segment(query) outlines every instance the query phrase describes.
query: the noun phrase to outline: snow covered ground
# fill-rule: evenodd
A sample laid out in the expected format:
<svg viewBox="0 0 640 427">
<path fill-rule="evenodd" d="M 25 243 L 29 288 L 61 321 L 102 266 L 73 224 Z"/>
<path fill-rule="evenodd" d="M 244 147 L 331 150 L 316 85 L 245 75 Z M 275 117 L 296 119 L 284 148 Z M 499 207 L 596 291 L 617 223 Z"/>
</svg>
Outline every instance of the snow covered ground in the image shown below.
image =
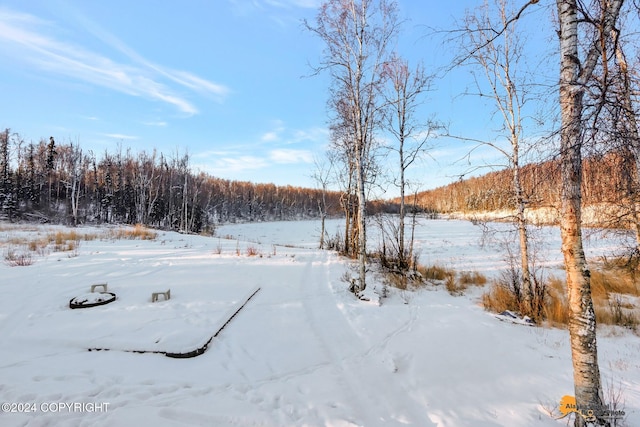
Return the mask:
<svg viewBox="0 0 640 427">
<path fill-rule="evenodd" d="M 217 236 L 234 236 L 230 239 L 161 232 L 154 241 L 96 239 L 82 243 L 76 253 L 49 253 L 26 268 L 0 264 L 0 426 L 323 426 L 328 427 L 375 426 L 562 426 L 568 421 L 550 418 L 563 396 L 573 394 L 568 332 L 501 322 L 478 306 L 479 289 L 460 297 L 450 296 L 445 290 L 432 287 L 409 293 L 392 292 L 380 305 L 355 300 L 341 278 L 349 270 L 347 262 L 333 253 L 316 250 L 319 228 L 317 221 L 227 225 L 217 229 Z M 490 246 L 479 247 L 479 230 L 465 221 L 427 221 L 418 232 L 420 254 L 426 260 L 468 270 L 498 271 L 503 260 Z M 640 337 L 619 329 L 602 329 L 599 337 L 601 369 L 606 391 L 621 396 L 628 426 L 640 426 Z M 89 292 L 90 284 L 103 282 L 118 296 L 116 302 L 98 307 L 70 310 L 69 300 Z M 260 290 L 197 358 L 177 359 L 140 351 L 182 352 L 204 344 L 219 329 L 229 315 L 258 286 Z M 592 239 L 592 255 L 609 252 L 617 243 Z M 171 300 L 151 303 L 151 293 L 171 288 Z M 549 237 L 548 263 L 558 263 L 555 237 Z M 3 224 L 0 242 L 21 233 Z M 91 348 L 107 348 L 111 351 L 87 351 Z M 343 223 L 331 221 L 334 230 Z M 43 226 L 32 234 L 47 232 Z"/>
</svg>

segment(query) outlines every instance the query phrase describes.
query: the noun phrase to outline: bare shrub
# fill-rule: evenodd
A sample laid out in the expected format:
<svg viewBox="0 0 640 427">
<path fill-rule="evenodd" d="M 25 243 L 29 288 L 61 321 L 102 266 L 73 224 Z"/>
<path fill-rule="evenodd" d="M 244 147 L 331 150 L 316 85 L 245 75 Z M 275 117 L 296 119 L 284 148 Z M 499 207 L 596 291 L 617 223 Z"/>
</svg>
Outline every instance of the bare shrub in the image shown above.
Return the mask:
<svg viewBox="0 0 640 427">
<path fill-rule="evenodd" d="M 637 255 L 625 261 L 620 258 L 602 262 L 601 268 L 591 270 L 591 283 L 597 322 L 603 324 L 615 325 L 637 331 L 640 319 L 634 305 L 624 299 L 623 294 L 635 297 L 640 296 L 640 289 L 637 276 Z"/>
<path fill-rule="evenodd" d="M 482 296 L 482 303 L 486 310 L 499 313 L 508 310 L 529 316 L 537 322 L 544 320 L 553 326 L 564 326 L 568 325 L 569 312 L 566 287 L 564 281 L 553 277 L 544 282 L 543 293 L 534 297 L 535 305 L 539 307 L 539 313 L 527 313 L 526 308 L 514 290 L 512 281 L 508 275 L 495 281 L 489 291 Z M 621 287 L 615 280 L 615 276 L 594 270 L 591 276 L 595 277 L 594 308 L 598 324 L 614 325 L 637 331 L 640 324 L 640 319 L 634 305 L 625 300 L 620 294 L 612 291 Z"/>
<path fill-rule="evenodd" d="M 476 271 L 464 271 L 458 274 L 458 279 L 459 283 L 463 285 L 467 285 L 484 286 L 487 282 L 487 277 Z"/>
<path fill-rule="evenodd" d="M 625 271 L 631 274 L 634 278 L 640 270 L 640 251 L 635 247 L 632 249 L 627 251 L 627 253 L 611 258 L 603 257 L 602 259 L 603 267 L 609 270 L 616 269 Z"/>
<path fill-rule="evenodd" d="M 45 246 L 39 247 L 37 248 L 36 253 L 41 257 L 45 257 L 43 256 L 49 255 L 50 251 L 49 247 L 46 244 Z"/>
<path fill-rule="evenodd" d="M 549 279 L 547 286 L 548 297 L 545 302 L 544 307 L 544 317 L 549 323 L 556 326 L 567 325 L 569 318 L 568 303 L 565 286 L 563 281 L 553 277 Z"/>
<path fill-rule="evenodd" d="M 53 244 L 53 250 L 61 252 L 74 252 L 78 250 L 81 241 L 91 241 L 98 238 L 98 234 L 94 233 L 80 233 L 75 230 L 70 230 L 66 231 L 58 231 L 54 233 L 50 233 L 47 237 L 48 244 Z"/>
<path fill-rule="evenodd" d="M 434 281 L 443 281 L 447 279 L 447 277 L 454 275 L 455 277 L 455 272 L 451 269 L 441 266 L 435 265 L 427 266 L 421 265 L 417 265 L 416 269 L 422 276 L 425 280 Z"/>
<path fill-rule="evenodd" d="M 82 234 L 82 240 L 87 241 L 92 241 L 98 239 L 99 235 L 95 233 L 86 233 Z"/>
<path fill-rule="evenodd" d="M 409 286 L 409 280 L 406 275 L 392 272 L 385 273 L 385 280 L 386 284 L 394 288 L 402 290 L 407 290 Z"/>
<path fill-rule="evenodd" d="M 625 269 L 619 268 L 607 268 L 603 265 L 603 269 L 596 269 L 592 271 L 591 278 L 592 294 L 595 293 L 602 298 L 607 297 L 611 293 L 623 294 L 636 296 L 640 296 L 640 287 L 631 272 Z"/>
<path fill-rule="evenodd" d="M 58 252 L 71 251 L 76 249 L 79 245 L 80 239 L 80 235 L 74 230 L 70 231 L 58 231 L 54 233 L 48 235 L 48 240 L 50 244 L 53 244 L 53 250 Z"/>
<path fill-rule="evenodd" d="M 484 286 L 487 282 L 487 277 L 476 271 L 464 271 L 457 274 L 447 274 L 445 281 L 445 286 L 449 293 L 456 296 L 463 295 L 465 290 L 470 286 Z"/>
<path fill-rule="evenodd" d="M 494 282 L 491 286 L 490 290 L 482 295 L 482 303 L 485 310 L 500 313 L 506 310 L 515 311 L 519 311 L 519 306 L 513 292 L 509 288 L 498 282 Z"/>
<path fill-rule="evenodd" d="M 46 248 L 48 244 L 48 243 L 47 239 L 33 239 L 35 240 L 30 240 L 27 245 L 29 250 L 32 252 L 35 252 L 39 254 L 43 252 L 44 248 Z"/>
<path fill-rule="evenodd" d="M 325 248 L 329 250 L 333 250 L 340 253 L 344 252 L 345 249 L 343 244 L 344 240 L 339 231 L 332 237 L 326 237 L 324 244 Z"/>
<path fill-rule="evenodd" d="M 630 308 L 619 295 L 617 295 L 605 301 L 598 301 L 594 306 L 597 322 L 602 324 L 615 325 L 623 327 L 631 330 L 636 331 L 640 322 L 637 314 L 633 311 L 633 306 Z"/>
<path fill-rule="evenodd" d="M 30 266 L 35 262 L 30 251 L 18 251 L 13 248 L 9 248 L 5 253 L 4 258 L 6 264 L 12 267 L 21 266 Z"/>
<path fill-rule="evenodd" d="M 614 382 L 611 378 L 605 382 L 604 387 L 605 400 L 608 410 L 614 414 L 612 425 L 612 427 L 623 427 L 628 426 L 625 411 L 625 401 L 624 396 L 626 391 L 624 386 L 622 385 L 622 381 Z"/>
<path fill-rule="evenodd" d="M 591 273 L 591 290 L 592 296 L 594 300 L 605 300 L 608 298 L 609 292 L 607 288 L 610 281 L 607 274 L 599 271 L 593 270 Z"/>
<path fill-rule="evenodd" d="M 111 230 L 108 234 L 110 238 L 116 239 L 137 240 L 155 240 L 157 237 L 157 233 L 152 230 L 147 228 L 140 224 L 136 224 L 132 229 L 131 227 L 125 228 L 119 228 L 115 230 Z"/>
<path fill-rule="evenodd" d="M 252 246 L 248 246 L 246 249 L 246 253 L 249 257 L 261 255 L 258 249 L 256 247 Z"/>
<path fill-rule="evenodd" d="M 456 277 L 454 273 L 453 275 L 448 275 L 444 281 L 446 289 L 451 295 L 458 296 L 463 295 L 467 287 L 467 285 L 461 283 L 456 281 Z"/>
<path fill-rule="evenodd" d="M 346 283 L 348 286 L 349 292 L 355 293 L 354 292 L 354 291 L 357 285 L 357 279 L 353 277 L 353 275 L 348 271 L 344 271 L 340 278 L 341 281 Z"/>
<path fill-rule="evenodd" d="M 416 267 L 415 270 L 422 280 L 438 284 L 444 284 L 449 293 L 456 296 L 463 295 L 465 290 L 471 285 L 478 286 L 484 286 L 487 282 L 487 277 L 476 271 L 464 271 L 457 274 L 455 270 L 438 265 L 433 265 L 427 266 L 415 263 Z"/>
<path fill-rule="evenodd" d="M 484 309 L 500 313 L 506 310 L 512 311 L 518 313 L 523 316 L 527 316 L 537 323 L 545 319 L 547 315 L 546 311 L 548 305 L 555 307 L 554 309 L 560 309 L 561 307 L 547 291 L 548 283 L 536 275 L 532 275 L 533 281 L 533 289 L 534 293 L 530 304 L 525 301 L 522 277 L 519 269 L 512 265 L 511 268 L 503 272 L 499 278 L 494 281 L 490 290 L 482 296 Z"/>
</svg>

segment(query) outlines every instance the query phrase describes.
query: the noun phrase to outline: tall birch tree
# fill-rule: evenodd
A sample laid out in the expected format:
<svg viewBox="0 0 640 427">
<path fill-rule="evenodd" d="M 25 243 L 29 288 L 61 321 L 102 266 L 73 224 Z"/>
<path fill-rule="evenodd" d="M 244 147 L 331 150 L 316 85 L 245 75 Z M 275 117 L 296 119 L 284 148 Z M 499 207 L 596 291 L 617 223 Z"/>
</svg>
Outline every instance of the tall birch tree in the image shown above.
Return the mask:
<svg viewBox="0 0 640 427">
<path fill-rule="evenodd" d="M 315 72 L 329 71 L 332 82 L 332 97 L 338 97 L 342 104 L 338 112 L 339 120 L 345 120 L 350 129 L 353 158 L 357 199 L 357 238 L 359 275 L 357 285 L 353 290 L 356 294 L 365 290 L 366 284 L 366 259 L 367 255 L 366 234 L 367 171 L 371 164 L 376 129 L 380 127 L 380 115 L 381 103 L 380 96 L 381 74 L 384 63 L 388 59 L 390 43 L 396 35 L 398 25 L 396 1 L 390 0 L 327 0 L 320 6 L 315 25 L 306 22 L 306 27 L 323 41 L 325 46 L 320 65 L 316 68 Z M 339 104 L 330 102 L 330 107 Z"/>
<path fill-rule="evenodd" d="M 418 117 L 418 107 L 422 103 L 424 94 L 430 89 L 432 78 L 426 74 L 423 66 L 419 65 L 414 68 L 410 67 L 408 61 L 394 54 L 384 67 L 383 74 L 386 84 L 385 96 L 387 113 L 384 122 L 385 127 L 396 140 L 388 147 L 398 154 L 398 175 L 396 184 L 400 192 L 400 200 L 398 225 L 395 234 L 398 267 L 403 271 L 408 267 L 412 257 L 413 238 L 408 251 L 405 242 L 406 192 L 408 185 L 407 171 L 417 159 L 425 153 L 428 141 L 437 127 L 433 121 L 421 121 Z"/>
<path fill-rule="evenodd" d="M 637 107 L 638 85 L 637 75 L 633 75 L 633 63 L 631 68 L 625 52 L 625 43 L 621 35 L 621 31 L 615 31 L 615 68 L 616 80 L 614 84 L 614 95 L 609 107 L 613 110 L 612 117 L 613 135 L 619 139 L 622 145 L 622 151 L 624 158 L 624 179 L 626 180 L 627 200 L 631 226 L 635 233 L 636 241 L 634 251 L 636 256 L 640 254 L 640 127 L 637 119 L 639 112 Z"/>
<path fill-rule="evenodd" d="M 584 100 L 587 88 L 599 63 L 606 72 L 607 60 L 613 53 L 612 42 L 624 0 L 595 0 L 588 5 L 578 0 L 556 0 L 560 59 L 559 102 L 561 120 L 560 137 L 561 215 L 560 222 L 561 236 L 569 304 L 569 328 L 574 380 L 575 397 L 578 408 L 584 411 L 593 410 L 598 425 L 610 425 L 609 420 L 601 417 L 598 410 L 603 407 L 604 402 L 598 362 L 596 331 L 596 321 L 591 292 L 590 274 L 584 252 L 581 223 L 582 175 L 582 155 L 585 130 L 584 122 L 585 108 Z M 491 32 L 486 41 L 480 45 L 479 49 L 499 38 L 522 14 L 527 7 L 539 3 L 539 0 L 528 0 L 512 18 L 505 20 L 502 28 Z M 575 427 L 584 427 L 587 421 L 583 416 L 575 416 Z"/>
<path fill-rule="evenodd" d="M 569 327 L 574 377 L 575 398 L 579 408 L 596 410 L 604 405 L 598 361 L 596 334 L 596 321 L 590 287 L 590 275 L 584 252 L 581 227 L 581 197 L 582 167 L 583 121 L 585 88 L 600 60 L 607 55 L 606 49 L 610 40 L 624 0 L 604 0 L 592 3 L 595 10 L 583 10 L 578 0 L 556 0 L 559 24 L 560 62 L 559 98 L 561 118 L 560 141 L 561 183 L 561 238 L 569 300 Z M 575 426 L 580 427 L 587 425 L 585 419 L 576 415 Z M 579 28 L 579 22 L 588 22 L 589 28 Z M 598 420 L 601 425 L 608 425 L 607 420 Z"/>
<path fill-rule="evenodd" d="M 502 153 L 507 160 L 512 177 L 512 185 L 513 201 L 516 209 L 515 222 L 518 232 L 521 284 L 523 311 L 527 314 L 539 317 L 534 302 L 534 293 L 530 262 L 529 239 L 527 230 L 526 207 L 527 201 L 524 193 L 521 176 L 523 141 L 523 116 L 522 111 L 530 96 L 526 83 L 521 71 L 524 48 L 515 20 L 509 24 L 511 15 L 508 0 L 495 0 L 491 2 L 487 1 L 473 13 L 467 15 L 461 41 L 462 55 L 461 60 L 479 70 L 480 80 L 476 80 L 480 96 L 491 99 L 502 122 L 501 133 L 508 141 L 508 149 L 495 142 L 482 142 Z M 502 35 L 498 38 L 493 37 L 500 29 Z"/>
</svg>

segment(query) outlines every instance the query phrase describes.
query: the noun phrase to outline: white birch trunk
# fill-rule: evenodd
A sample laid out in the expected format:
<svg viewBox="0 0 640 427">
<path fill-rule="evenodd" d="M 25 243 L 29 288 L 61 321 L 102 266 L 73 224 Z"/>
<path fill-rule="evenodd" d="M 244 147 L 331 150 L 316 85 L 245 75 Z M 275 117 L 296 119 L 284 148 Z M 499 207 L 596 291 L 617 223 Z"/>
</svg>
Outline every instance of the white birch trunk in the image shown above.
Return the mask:
<svg viewBox="0 0 640 427">
<path fill-rule="evenodd" d="M 560 145 L 562 186 L 561 193 L 561 235 L 569 302 L 569 328 L 574 377 L 575 396 L 578 408 L 584 410 L 595 410 L 601 408 L 603 400 L 598 360 L 596 333 L 596 321 L 590 289 L 590 275 L 583 250 L 581 226 L 582 138 L 582 123 L 584 83 L 590 79 L 601 53 L 597 39 L 592 41 L 592 47 L 583 61 L 579 60 L 578 7 L 577 0 L 557 0 L 558 14 L 560 29 L 560 86 L 559 90 L 562 128 Z M 623 0 L 614 0 L 606 5 L 605 18 L 602 24 L 601 33 L 604 37 L 609 37 L 618 16 Z M 584 418 L 576 415 L 575 425 L 581 427 L 586 425 Z"/>
</svg>

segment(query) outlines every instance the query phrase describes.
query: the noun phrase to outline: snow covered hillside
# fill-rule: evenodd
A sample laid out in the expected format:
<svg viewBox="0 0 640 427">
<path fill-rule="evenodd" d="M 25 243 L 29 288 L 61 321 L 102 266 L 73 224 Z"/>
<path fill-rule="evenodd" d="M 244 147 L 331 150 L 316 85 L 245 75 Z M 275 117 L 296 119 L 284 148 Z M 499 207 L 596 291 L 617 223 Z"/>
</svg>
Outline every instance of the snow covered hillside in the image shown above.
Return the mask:
<svg viewBox="0 0 640 427">
<path fill-rule="evenodd" d="M 306 221 L 222 226 L 216 234 L 230 239 L 162 232 L 152 241 L 100 239 L 82 242 L 75 252 L 55 252 L 36 257 L 33 265 L 21 267 L 0 266 L 0 426 L 309 426 L 339 427 L 416 426 L 424 427 L 563 426 L 568 419 L 554 420 L 561 397 L 573 394 L 571 363 L 567 332 L 501 322 L 478 306 L 479 289 L 455 298 L 442 289 L 427 287 L 415 292 L 392 292 L 382 305 L 355 300 L 343 279 L 349 263 L 333 253 L 316 250 L 319 223 Z M 640 426 L 640 337 L 619 329 L 602 329 L 599 337 L 601 370 L 607 393 L 619 394 L 628 426 Z M 427 224 L 418 234 L 422 257 L 457 268 L 494 271 L 500 268 L 502 257 L 478 245 L 478 229 L 463 221 L 440 221 Z M 113 303 L 85 309 L 69 309 L 70 299 L 88 293 L 92 284 L 106 282 L 117 298 Z M 198 357 L 179 359 L 142 351 L 179 353 L 204 345 L 235 309 L 259 286 L 258 292 Z M 0 243 L 25 234 L 4 223 L 0 229 Z M 171 289 L 170 299 L 151 303 L 151 294 Z M 600 241 L 597 251 L 610 251 L 611 244 Z M 47 227 L 39 227 L 28 234 L 47 233 Z M 550 254 L 550 264 L 559 260 Z"/>
</svg>

